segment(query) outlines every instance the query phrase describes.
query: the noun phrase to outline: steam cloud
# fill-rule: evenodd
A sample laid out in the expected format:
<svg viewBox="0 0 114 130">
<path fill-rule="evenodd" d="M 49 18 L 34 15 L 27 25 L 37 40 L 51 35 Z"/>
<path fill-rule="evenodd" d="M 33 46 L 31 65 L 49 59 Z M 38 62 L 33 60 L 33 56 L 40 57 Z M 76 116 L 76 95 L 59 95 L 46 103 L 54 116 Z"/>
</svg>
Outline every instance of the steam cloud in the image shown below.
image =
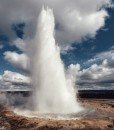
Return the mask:
<svg viewBox="0 0 114 130">
<path fill-rule="evenodd" d="M 64 66 L 60 58 L 60 51 L 58 46 L 56 45 L 54 37 L 54 27 L 55 25 L 54 18 L 52 10 L 48 8 L 46 9 L 43 8 L 38 19 L 37 30 L 35 37 L 33 41 L 34 47 L 32 49 L 34 52 L 33 58 L 30 58 L 31 60 L 32 81 L 34 87 L 33 92 L 33 96 L 34 108 L 35 110 L 40 112 L 41 113 L 70 113 L 77 112 L 81 110 L 81 108 L 76 100 L 75 93 L 73 86 L 74 87 L 71 80 L 67 80 L 65 76 L 64 67 Z"/>
</svg>

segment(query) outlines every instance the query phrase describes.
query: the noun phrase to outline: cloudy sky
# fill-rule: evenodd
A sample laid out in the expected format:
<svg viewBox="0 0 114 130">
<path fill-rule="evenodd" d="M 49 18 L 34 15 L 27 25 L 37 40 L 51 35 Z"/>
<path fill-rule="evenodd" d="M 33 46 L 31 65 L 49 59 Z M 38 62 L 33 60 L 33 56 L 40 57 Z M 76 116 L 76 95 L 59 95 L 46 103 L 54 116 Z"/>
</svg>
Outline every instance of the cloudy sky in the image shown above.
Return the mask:
<svg viewBox="0 0 114 130">
<path fill-rule="evenodd" d="M 61 50 L 61 57 L 63 61 L 68 72 L 76 76 L 76 81 L 80 89 L 114 89 L 114 28 L 114 8 L 113 1 L 109 0 L 44 0 L 46 1 L 38 0 L 0 0 L 0 88 L 8 88 L 10 89 L 15 87 L 19 87 L 23 88 L 30 83 L 29 76 L 29 69 L 28 64 L 29 60 L 26 54 L 26 49 L 25 44 L 30 44 L 27 42 L 34 38 L 36 30 L 38 16 L 42 7 L 42 5 L 51 7 L 53 10 L 55 18 L 55 37 L 58 44 Z"/>
</svg>

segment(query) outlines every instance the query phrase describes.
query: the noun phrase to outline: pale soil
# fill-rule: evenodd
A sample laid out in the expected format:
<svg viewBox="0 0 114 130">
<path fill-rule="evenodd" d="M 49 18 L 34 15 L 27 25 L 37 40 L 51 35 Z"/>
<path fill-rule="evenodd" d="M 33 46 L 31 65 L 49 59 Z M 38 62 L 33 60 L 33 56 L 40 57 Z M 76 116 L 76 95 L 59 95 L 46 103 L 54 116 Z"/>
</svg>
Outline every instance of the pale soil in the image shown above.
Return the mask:
<svg viewBox="0 0 114 130">
<path fill-rule="evenodd" d="M 9 110 L 11 109 L 6 107 L 0 106 L 0 130 L 113 130 L 114 128 L 114 101 L 112 100 L 90 100 L 84 99 L 86 100 L 81 100 L 82 104 L 87 108 L 91 108 L 90 111 L 93 110 L 92 112 L 86 111 L 89 112 L 81 115 L 80 114 L 81 119 L 77 119 L 73 120 L 74 119 L 68 120 L 62 120 L 50 119 L 34 118 L 30 118 L 18 115 L 13 113 L 13 111 Z"/>
</svg>

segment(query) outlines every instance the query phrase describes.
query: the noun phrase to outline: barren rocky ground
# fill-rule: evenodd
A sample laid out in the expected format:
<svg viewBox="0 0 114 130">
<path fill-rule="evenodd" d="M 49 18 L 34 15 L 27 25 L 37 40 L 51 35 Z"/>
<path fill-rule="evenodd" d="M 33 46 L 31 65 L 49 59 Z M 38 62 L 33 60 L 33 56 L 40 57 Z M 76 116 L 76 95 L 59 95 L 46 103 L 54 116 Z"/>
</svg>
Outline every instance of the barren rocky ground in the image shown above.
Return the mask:
<svg viewBox="0 0 114 130">
<path fill-rule="evenodd" d="M 81 118 L 79 119 L 73 119 L 69 120 L 65 119 L 63 120 L 59 119 L 34 118 L 30 118 L 22 116 L 20 116 L 16 114 L 9 108 L 5 106 L 0 105 L 0 130 L 113 130 L 114 128 L 114 100 L 95 100 L 92 99 L 90 100 L 85 99 L 81 100 L 82 104 L 87 108 L 91 108 L 92 109 L 88 109 L 87 113 L 80 115 Z"/>
</svg>

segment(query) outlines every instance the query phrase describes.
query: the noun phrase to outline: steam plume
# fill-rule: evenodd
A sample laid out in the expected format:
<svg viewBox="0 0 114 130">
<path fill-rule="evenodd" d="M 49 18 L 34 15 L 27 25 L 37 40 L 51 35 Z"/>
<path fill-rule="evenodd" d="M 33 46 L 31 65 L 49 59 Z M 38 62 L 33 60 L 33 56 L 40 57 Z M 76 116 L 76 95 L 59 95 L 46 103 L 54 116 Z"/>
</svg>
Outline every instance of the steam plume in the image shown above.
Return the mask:
<svg viewBox="0 0 114 130">
<path fill-rule="evenodd" d="M 33 56 L 31 59 L 32 82 L 34 88 L 33 92 L 33 97 L 34 107 L 35 111 L 39 111 L 41 113 L 71 113 L 75 112 L 80 111 L 80 107 L 77 101 L 76 100 L 76 96 L 72 84 L 68 84 L 65 74 L 64 66 L 62 61 L 61 60 L 60 55 L 60 51 L 55 41 L 54 34 L 54 30 L 55 24 L 54 20 L 53 11 L 47 7 L 46 9 L 42 8 L 42 10 L 39 16 L 37 27 L 37 31 L 35 37 L 33 41 L 34 45 L 33 52 Z"/>
</svg>

